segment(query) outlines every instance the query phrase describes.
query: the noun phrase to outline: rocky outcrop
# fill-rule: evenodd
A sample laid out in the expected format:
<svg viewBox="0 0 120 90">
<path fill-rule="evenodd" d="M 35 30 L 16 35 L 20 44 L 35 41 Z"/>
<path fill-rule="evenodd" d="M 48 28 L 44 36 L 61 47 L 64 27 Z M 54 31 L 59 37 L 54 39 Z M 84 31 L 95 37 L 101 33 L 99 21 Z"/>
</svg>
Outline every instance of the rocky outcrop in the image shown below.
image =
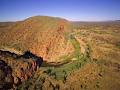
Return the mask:
<svg viewBox="0 0 120 90">
<path fill-rule="evenodd" d="M 14 79 L 12 75 L 12 68 L 9 66 L 8 65 L 5 61 L 1 60 L 0 61 L 0 90 L 4 90 L 11 89 L 13 87 Z"/>
<path fill-rule="evenodd" d="M 4 51 L 0 50 L 0 89 L 6 89 L 4 90 L 12 88 L 13 86 L 17 86 L 19 85 L 23 82 L 31 77 L 41 65 L 43 61 L 42 57 L 38 57 L 34 54 L 30 53 L 32 52 L 27 51 L 22 55 L 18 55 L 14 53 L 12 53 L 9 51 Z"/>
<path fill-rule="evenodd" d="M 34 60 L 37 66 L 40 67 L 43 61 L 43 58 L 42 57 L 38 57 L 38 56 L 30 52 L 31 51 L 25 51 L 27 52 L 23 52 L 25 53 L 17 58 L 21 58 L 20 57 L 27 59 L 31 59 Z"/>
</svg>

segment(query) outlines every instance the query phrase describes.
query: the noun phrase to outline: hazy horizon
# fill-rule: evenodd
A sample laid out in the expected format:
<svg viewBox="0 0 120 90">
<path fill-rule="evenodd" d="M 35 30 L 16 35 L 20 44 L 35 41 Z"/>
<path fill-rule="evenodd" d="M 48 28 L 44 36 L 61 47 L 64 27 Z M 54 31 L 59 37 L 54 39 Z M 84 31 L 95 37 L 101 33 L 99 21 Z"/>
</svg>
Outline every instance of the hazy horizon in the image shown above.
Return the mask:
<svg viewBox="0 0 120 90">
<path fill-rule="evenodd" d="M 48 16 L 64 18 L 70 21 L 109 21 L 120 20 L 120 11 L 118 11 L 120 8 L 120 0 L 50 0 L 52 1 L 46 0 L 10 0 L 0 0 L 0 22 L 13 21 L 20 21 L 33 16 L 39 16 L 37 15 L 44 16 Z"/>
</svg>

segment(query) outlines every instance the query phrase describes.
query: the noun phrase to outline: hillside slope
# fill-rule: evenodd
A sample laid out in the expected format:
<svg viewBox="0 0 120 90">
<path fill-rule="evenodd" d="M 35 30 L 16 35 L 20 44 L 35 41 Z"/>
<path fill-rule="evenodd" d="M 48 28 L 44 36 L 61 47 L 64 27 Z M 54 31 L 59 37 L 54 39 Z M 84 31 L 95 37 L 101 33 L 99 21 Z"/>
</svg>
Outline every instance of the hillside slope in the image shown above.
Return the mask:
<svg viewBox="0 0 120 90">
<path fill-rule="evenodd" d="M 70 53 L 71 53 L 73 48 L 69 42 L 66 42 L 65 35 L 65 33 L 70 32 L 70 24 L 67 20 L 58 18 L 43 16 L 34 16 L 36 17 L 31 17 L 23 21 L 19 22 L 17 22 L 13 25 L 7 30 L 5 28 L 4 33 L 0 33 L 0 45 L 3 49 L 5 47 L 9 48 L 13 48 L 19 51 L 24 51 L 29 50 L 33 53 L 39 56 L 41 56 L 45 59 L 43 60 L 52 61 L 58 60 L 60 56 L 69 54 Z"/>
</svg>

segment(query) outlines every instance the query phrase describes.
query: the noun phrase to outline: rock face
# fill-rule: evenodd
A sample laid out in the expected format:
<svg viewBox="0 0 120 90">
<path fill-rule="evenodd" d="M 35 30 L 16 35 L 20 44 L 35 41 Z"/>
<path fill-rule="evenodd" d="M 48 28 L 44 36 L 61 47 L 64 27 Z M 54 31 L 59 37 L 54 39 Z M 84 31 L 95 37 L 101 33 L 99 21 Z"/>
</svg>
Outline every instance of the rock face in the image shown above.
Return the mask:
<svg viewBox="0 0 120 90">
<path fill-rule="evenodd" d="M 24 54 L 16 58 L 24 57 L 22 58 L 29 59 L 33 59 L 38 67 L 40 67 L 43 61 L 43 58 L 41 57 L 39 57 L 29 51 L 26 51 Z"/>
<path fill-rule="evenodd" d="M 8 51 L 1 51 L 0 49 L 0 89 L 9 89 L 13 87 L 13 85 L 16 86 L 20 84 L 24 81 L 28 79 L 34 74 L 37 69 L 37 67 L 40 67 L 43 61 L 42 57 L 38 57 L 30 52 L 28 51 L 26 51 L 23 55 L 19 55 L 12 53 L 11 53 Z"/>
<path fill-rule="evenodd" d="M 6 89 L 4 90 L 11 89 L 13 87 L 14 79 L 12 75 L 12 68 L 9 66 L 8 66 L 6 62 L 2 60 L 0 60 L 0 89 L 2 90 Z"/>
</svg>

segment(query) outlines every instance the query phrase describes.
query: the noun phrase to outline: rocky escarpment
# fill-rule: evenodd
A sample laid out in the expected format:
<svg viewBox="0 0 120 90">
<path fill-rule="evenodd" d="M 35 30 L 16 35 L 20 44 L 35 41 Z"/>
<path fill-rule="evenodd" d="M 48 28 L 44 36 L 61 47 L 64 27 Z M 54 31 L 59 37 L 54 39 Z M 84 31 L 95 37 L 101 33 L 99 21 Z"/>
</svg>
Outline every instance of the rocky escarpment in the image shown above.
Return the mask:
<svg viewBox="0 0 120 90">
<path fill-rule="evenodd" d="M 14 53 L 12 53 L 8 51 L 4 51 L 0 50 L 0 89 L 6 89 L 4 90 L 9 89 L 14 87 L 12 86 L 16 86 L 20 84 L 24 81 L 30 78 L 41 65 L 43 61 L 42 57 L 38 57 L 30 52 L 28 51 L 27 51 L 22 55 L 18 55 Z"/>
<path fill-rule="evenodd" d="M 0 89 L 3 90 L 9 89 L 13 87 L 14 79 L 12 75 L 12 68 L 9 66 L 8 66 L 6 62 L 2 60 L 0 60 Z"/>
</svg>

